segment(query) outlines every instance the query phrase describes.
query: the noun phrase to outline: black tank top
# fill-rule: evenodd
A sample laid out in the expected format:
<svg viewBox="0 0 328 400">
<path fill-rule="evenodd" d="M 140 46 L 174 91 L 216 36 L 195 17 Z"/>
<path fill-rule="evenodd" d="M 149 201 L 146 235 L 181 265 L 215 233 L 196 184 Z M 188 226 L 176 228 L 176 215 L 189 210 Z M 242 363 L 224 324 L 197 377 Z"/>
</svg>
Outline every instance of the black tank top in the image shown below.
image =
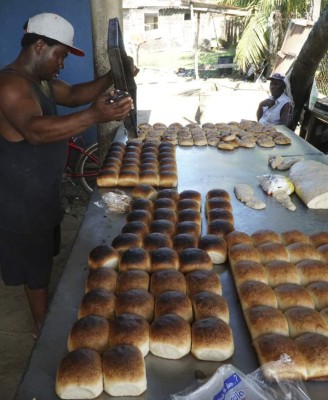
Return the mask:
<svg viewBox="0 0 328 400">
<path fill-rule="evenodd" d="M 0 136 L 0 185 L 1 189 L 0 200 L 0 228 L 21 233 L 32 233 L 52 228 L 60 222 L 62 216 L 60 196 L 60 186 L 67 155 L 67 141 L 34 145 L 24 140 L 17 142 L 11 142 Z M 38 97 L 44 115 L 57 115 L 56 105 L 52 90 L 49 98 L 34 82 L 30 81 Z M 0 71 L 2 72 L 19 74 L 14 69 L 6 68 Z"/>
</svg>

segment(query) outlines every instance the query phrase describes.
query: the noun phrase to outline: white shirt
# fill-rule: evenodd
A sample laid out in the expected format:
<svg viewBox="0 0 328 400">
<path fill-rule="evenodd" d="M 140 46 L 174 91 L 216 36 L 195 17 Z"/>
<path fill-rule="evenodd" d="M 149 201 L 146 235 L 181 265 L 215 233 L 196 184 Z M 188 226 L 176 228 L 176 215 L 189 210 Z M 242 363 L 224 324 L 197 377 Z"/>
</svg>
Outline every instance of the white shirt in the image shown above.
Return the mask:
<svg viewBox="0 0 328 400">
<path fill-rule="evenodd" d="M 281 110 L 286 103 L 290 103 L 290 98 L 284 93 L 277 99 L 276 100 L 274 106 L 270 108 L 266 106 L 262 107 L 263 111 L 262 117 L 260 118 L 259 122 L 264 125 L 272 124 L 276 125 L 281 124 L 281 115 L 280 117 Z"/>
</svg>

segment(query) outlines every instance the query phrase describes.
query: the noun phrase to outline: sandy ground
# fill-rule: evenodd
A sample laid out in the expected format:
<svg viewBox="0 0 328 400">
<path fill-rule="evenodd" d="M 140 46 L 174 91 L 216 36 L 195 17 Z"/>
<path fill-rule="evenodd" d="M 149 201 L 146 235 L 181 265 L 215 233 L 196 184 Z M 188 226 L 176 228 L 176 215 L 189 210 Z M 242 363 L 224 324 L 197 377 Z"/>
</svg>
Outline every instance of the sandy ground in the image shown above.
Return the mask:
<svg viewBox="0 0 328 400">
<path fill-rule="evenodd" d="M 238 81 L 227 78 L 204 80 L 197 81 L 179 77 L 169 71 L 145 70 L 140 73 L 136 79 L 138 86 L 138 122 L 161 122 L 167 124 L 177 122 L 184 124 L 191 122 L 219 122 L 240 121 L 240 119 L 254 119 L 258 103 L 268 95 L 268 84 Z M 34 342 L 31 334 L 33 327 L 28 307 L 26 303 L 23 288 L 19 287 L 5 287 L 0 279 L 0 386 L 1 390 L 0 399 L 5 400 L 14 400 L 16 390 L 27 364 Z M 50 295 L 54 292 L 57 283 L 65 266 L 78 229 L 83 217 L 88 198 L 79 187 L 68 183 L 66 188 L 65 203 L 66 212 L 62 225 L 62 247 L 60 255 L 55 258 L 50 289 Z"/>
</svg>

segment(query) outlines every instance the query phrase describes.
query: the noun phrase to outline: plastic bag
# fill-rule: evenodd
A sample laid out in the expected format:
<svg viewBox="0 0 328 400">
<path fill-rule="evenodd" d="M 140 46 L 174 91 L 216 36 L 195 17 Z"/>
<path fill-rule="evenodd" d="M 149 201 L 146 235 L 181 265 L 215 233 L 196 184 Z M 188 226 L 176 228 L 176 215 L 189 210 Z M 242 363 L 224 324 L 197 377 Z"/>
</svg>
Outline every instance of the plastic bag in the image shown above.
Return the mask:
<svg viewBox="0 0 328 400">
<path fill-rule="evenodd" d="M 253 400 L 283 400 L 287 399 L 294 400 L 311 400 L 306 391 L 303 382 L 299 381 L 279 380 L 279 370 L 282 366 L 282 363 L 292 366 L 292 361 L 288 356 L 282 355 L 280 360 L 272 363 L 265 364 L 266 371 L 270 371 L 270 382 L 267 381 L 263 373 L 263 369 L 260 368 L 248 375 L 243 373 L 232 365 L 228 364 L 219 367 L 212 377 L 200 386 L 201 383 L 195 384 L 183 391 L 170 396 L 171 400 Z"/>
<path fill-rule="evenodd" d="M 263 190 L 269 195 L 271 195 L 274 191 L 281 190 L 285 192 L 286 194 L 290 194 L 294 192 L 294 186 L 291 180 L 287 177 L 280 175 L 268 174 L 270 175 L 262 175 L 257 177 Z"/>
<path fill-rule="evenodd" d="M 117 190 L 110 191 L 102 194 L 102 199 L 98 202 L 93 203 L 101 208 L 103 208 L 109 213 L 124 213 L 130 210 L 131 197 L 126 195 L 125 192 L 115 189 Z"/>
</svg>

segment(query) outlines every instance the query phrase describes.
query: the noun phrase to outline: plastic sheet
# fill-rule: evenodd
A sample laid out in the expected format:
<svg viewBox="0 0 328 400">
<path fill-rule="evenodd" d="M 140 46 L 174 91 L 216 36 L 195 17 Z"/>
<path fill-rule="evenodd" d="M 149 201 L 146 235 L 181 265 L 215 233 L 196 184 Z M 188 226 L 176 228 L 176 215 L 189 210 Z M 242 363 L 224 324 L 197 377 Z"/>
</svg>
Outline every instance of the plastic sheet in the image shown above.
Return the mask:
<svg viewBox="0 0 328 400">
<path fill-rule="evenodd" d="M 124 193 L 126 192 L 116 189 L 102 194 L 100 201 L 94 203 L 97 207 L 103 208 L 109 213 L 124 213 L 130 210 L 131 197 Z"/>
</svg>

